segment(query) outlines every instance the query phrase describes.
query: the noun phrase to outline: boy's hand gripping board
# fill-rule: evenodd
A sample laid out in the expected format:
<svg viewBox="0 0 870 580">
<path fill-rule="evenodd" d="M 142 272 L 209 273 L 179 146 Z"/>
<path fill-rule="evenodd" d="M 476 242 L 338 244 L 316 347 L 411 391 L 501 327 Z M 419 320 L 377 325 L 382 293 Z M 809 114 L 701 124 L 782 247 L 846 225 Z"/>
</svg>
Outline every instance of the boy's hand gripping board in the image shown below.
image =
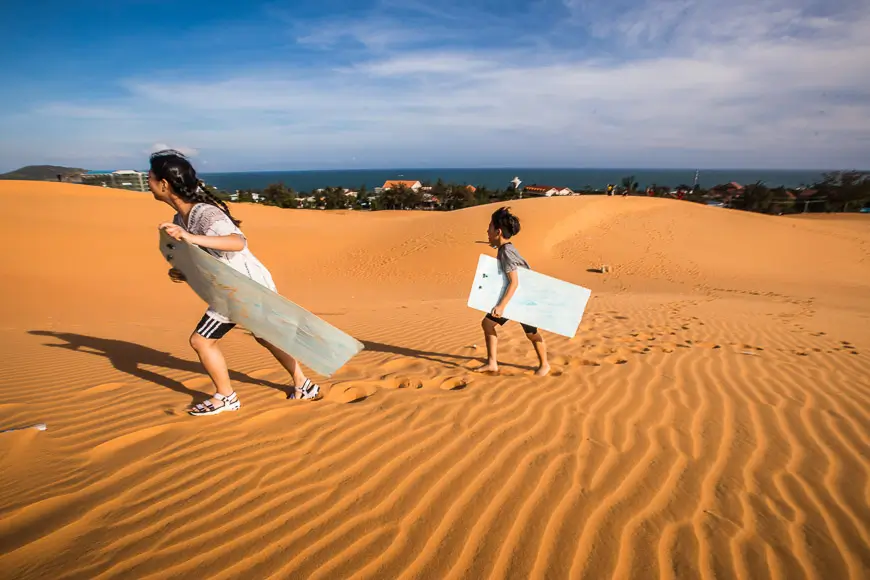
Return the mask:
<svg viewBox="0 0 870 580">
<path fill-rule="evenodd" d="M 550 332 L 568 337 L 574 337 L 591 294 L 591 290 L 524 268 L 517 268 L 518 280 L 518 287 L 503 313 L 504 318 L 539 328 Z M 497 305 L 507 288 L 508 278 L 497 259 L 481 254 L 468 300 L 468 307 L 488 313 Z"/>
<path fill-rule="evenodd" d="M 185 241 L 177 241 L 161 230 L 160 235 L 160 252 L 172 266 L 183 273 L 188 284 L 204 302 L 235 323 L 291 355 L 321 375 L 330 376 L 365 347 L 362 343 L 266 287 L 256 282 L 215 258 L 202 249 Z"/>
</svg>

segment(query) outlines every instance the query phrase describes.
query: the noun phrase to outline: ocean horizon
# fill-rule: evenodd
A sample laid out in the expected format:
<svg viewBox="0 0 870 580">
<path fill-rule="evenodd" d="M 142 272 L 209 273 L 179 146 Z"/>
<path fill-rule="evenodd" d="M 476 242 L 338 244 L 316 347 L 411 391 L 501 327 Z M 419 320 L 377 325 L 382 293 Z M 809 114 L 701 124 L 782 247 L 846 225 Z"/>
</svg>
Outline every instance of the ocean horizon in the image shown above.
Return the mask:
<svg viewBox="0 0 870 580">
<path fill-rule="evenodd" d="M 720 169 L 711 170 L 697 169 L 623 169 L 489 168 L 471 169 L 429 168 L 423 169 L 399 168 L 395 169 L 267 171 L 201 173 L 202 180 L 224 191 L 247 190 L 261 190 L 270 184 L 282 182 L 285 186 L 304 192 L 327 187 L 342 187 L 357 189 L 364 185 L 370 190 L 382 186 L 385 181 L 396 179 L 436 182 L 440 177 L 445 183 L 458 183 L 497 189 L 505 189 L 516 176 L 524 185 L 538 184 L 572 188 L 576 190 L 605 188 L 609 184 L 619 184 L 624 177 L 633 175 L 641 188 L 651 185 L 675 187 L 682 185 L 692 185 L 697 170 L 699 174 L 699 184 L 705 188 L 734 181 L 745 185 L 760 181 L 771 187 L 782 186 L 792 188 L 811 185 L 822 179 L 824 172 L 836 170 Z"/>
</svg>

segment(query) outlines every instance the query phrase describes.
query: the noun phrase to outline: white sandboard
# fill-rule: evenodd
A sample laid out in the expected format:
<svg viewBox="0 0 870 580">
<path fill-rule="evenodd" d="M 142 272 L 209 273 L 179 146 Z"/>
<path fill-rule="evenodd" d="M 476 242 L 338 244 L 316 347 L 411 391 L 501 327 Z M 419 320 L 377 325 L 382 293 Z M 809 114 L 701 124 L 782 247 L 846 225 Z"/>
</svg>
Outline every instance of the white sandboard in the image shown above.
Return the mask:
<svg viewBox="0 0 870 580">
<path fill-rule="evenodd" d="M 275 345 L 321 375 L 330 376 L 365 347 L 362 343 L 266 287 L 256 282 L 220 261 L 202 249 L 185 241 L 177 241 L 161 230 L 160 235 L 160 251 L 173 267 L 181 271 L 195 293 L 215 310 L 259 337 Z"/>
<path fill-rule="evenodd" d="M 591 290 L 524 268 L 517 268 L 519 286 L 504 311 L 503 317 L 563 336 L 574 337 L 591 294 Z M 497 305 L 507 288 L 508 280 L 496 258 L 481 254 L 468 301 L 468 307 L 488 313 Z"/>
</svg>

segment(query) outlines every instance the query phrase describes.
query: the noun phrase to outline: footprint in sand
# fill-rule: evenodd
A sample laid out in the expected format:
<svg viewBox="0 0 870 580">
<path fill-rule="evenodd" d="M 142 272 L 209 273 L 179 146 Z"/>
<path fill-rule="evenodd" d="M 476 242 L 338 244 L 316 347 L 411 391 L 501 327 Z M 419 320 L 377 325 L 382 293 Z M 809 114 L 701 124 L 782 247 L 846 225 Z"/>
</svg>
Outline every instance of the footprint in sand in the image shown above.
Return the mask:
<svg viewBox="0 0 870 580">
<path fill-rule="evenodd" d="M 463 377 L 446 378 L 441 384 L 439 388 L 443 390 L 462 390 L 466 388 L 471 382 L 469 378 Z"/>
<path fill-rule="evenodd" d="M 612 355 L 605 358 L 604 361 L 605 363 L 619 365 L 626 364 L 628 361 L 620 356 L 616 355 Z"/>
<path fill-rule="evenodd" d="M 373 395 L 378 389 L 372 385 L 352 385 L 344 387 L 336 387 L 331 389 L 326 399 L 330 401 L 345 404 L 353 403 L 362 401 Z"/>
<path fill-rule="evenodd" d="M 421 389 L 425 386 L 422 380 L 409 377 L 400 377 L 389 378 L 384 376 L 383 382 L 380 386 L 387 389 Z"/>
</svg>

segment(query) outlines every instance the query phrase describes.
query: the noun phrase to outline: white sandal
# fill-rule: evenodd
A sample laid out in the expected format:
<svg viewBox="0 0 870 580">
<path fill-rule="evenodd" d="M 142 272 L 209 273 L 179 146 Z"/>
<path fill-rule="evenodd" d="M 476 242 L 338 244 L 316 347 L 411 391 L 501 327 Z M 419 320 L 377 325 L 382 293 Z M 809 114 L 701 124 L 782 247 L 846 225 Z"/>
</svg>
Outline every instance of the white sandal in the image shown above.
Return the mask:
<svg viewBox="0 0 870 580">
<path fill-rule="evenodd" d="M 216 407 L 210 399 L 198 404 L 188 411 L 190 415 L 199 416 L 215 415 L 225 411 L 238 411 L 241 405 L 238 395 L 234 392 L 230 396 L 225 396 L 219 393 L 214 394 L 214 398 L 224 402 L 221 406 Z"/>
<path fill-rule="evenodd" d="M 309 379 L 306 379 L 302 387 L 295 387 L 288 395 L 288 399 L 295 400 L 309 400 L 318 398 L 320 391 L 320 387 Z"/>
</svg>

